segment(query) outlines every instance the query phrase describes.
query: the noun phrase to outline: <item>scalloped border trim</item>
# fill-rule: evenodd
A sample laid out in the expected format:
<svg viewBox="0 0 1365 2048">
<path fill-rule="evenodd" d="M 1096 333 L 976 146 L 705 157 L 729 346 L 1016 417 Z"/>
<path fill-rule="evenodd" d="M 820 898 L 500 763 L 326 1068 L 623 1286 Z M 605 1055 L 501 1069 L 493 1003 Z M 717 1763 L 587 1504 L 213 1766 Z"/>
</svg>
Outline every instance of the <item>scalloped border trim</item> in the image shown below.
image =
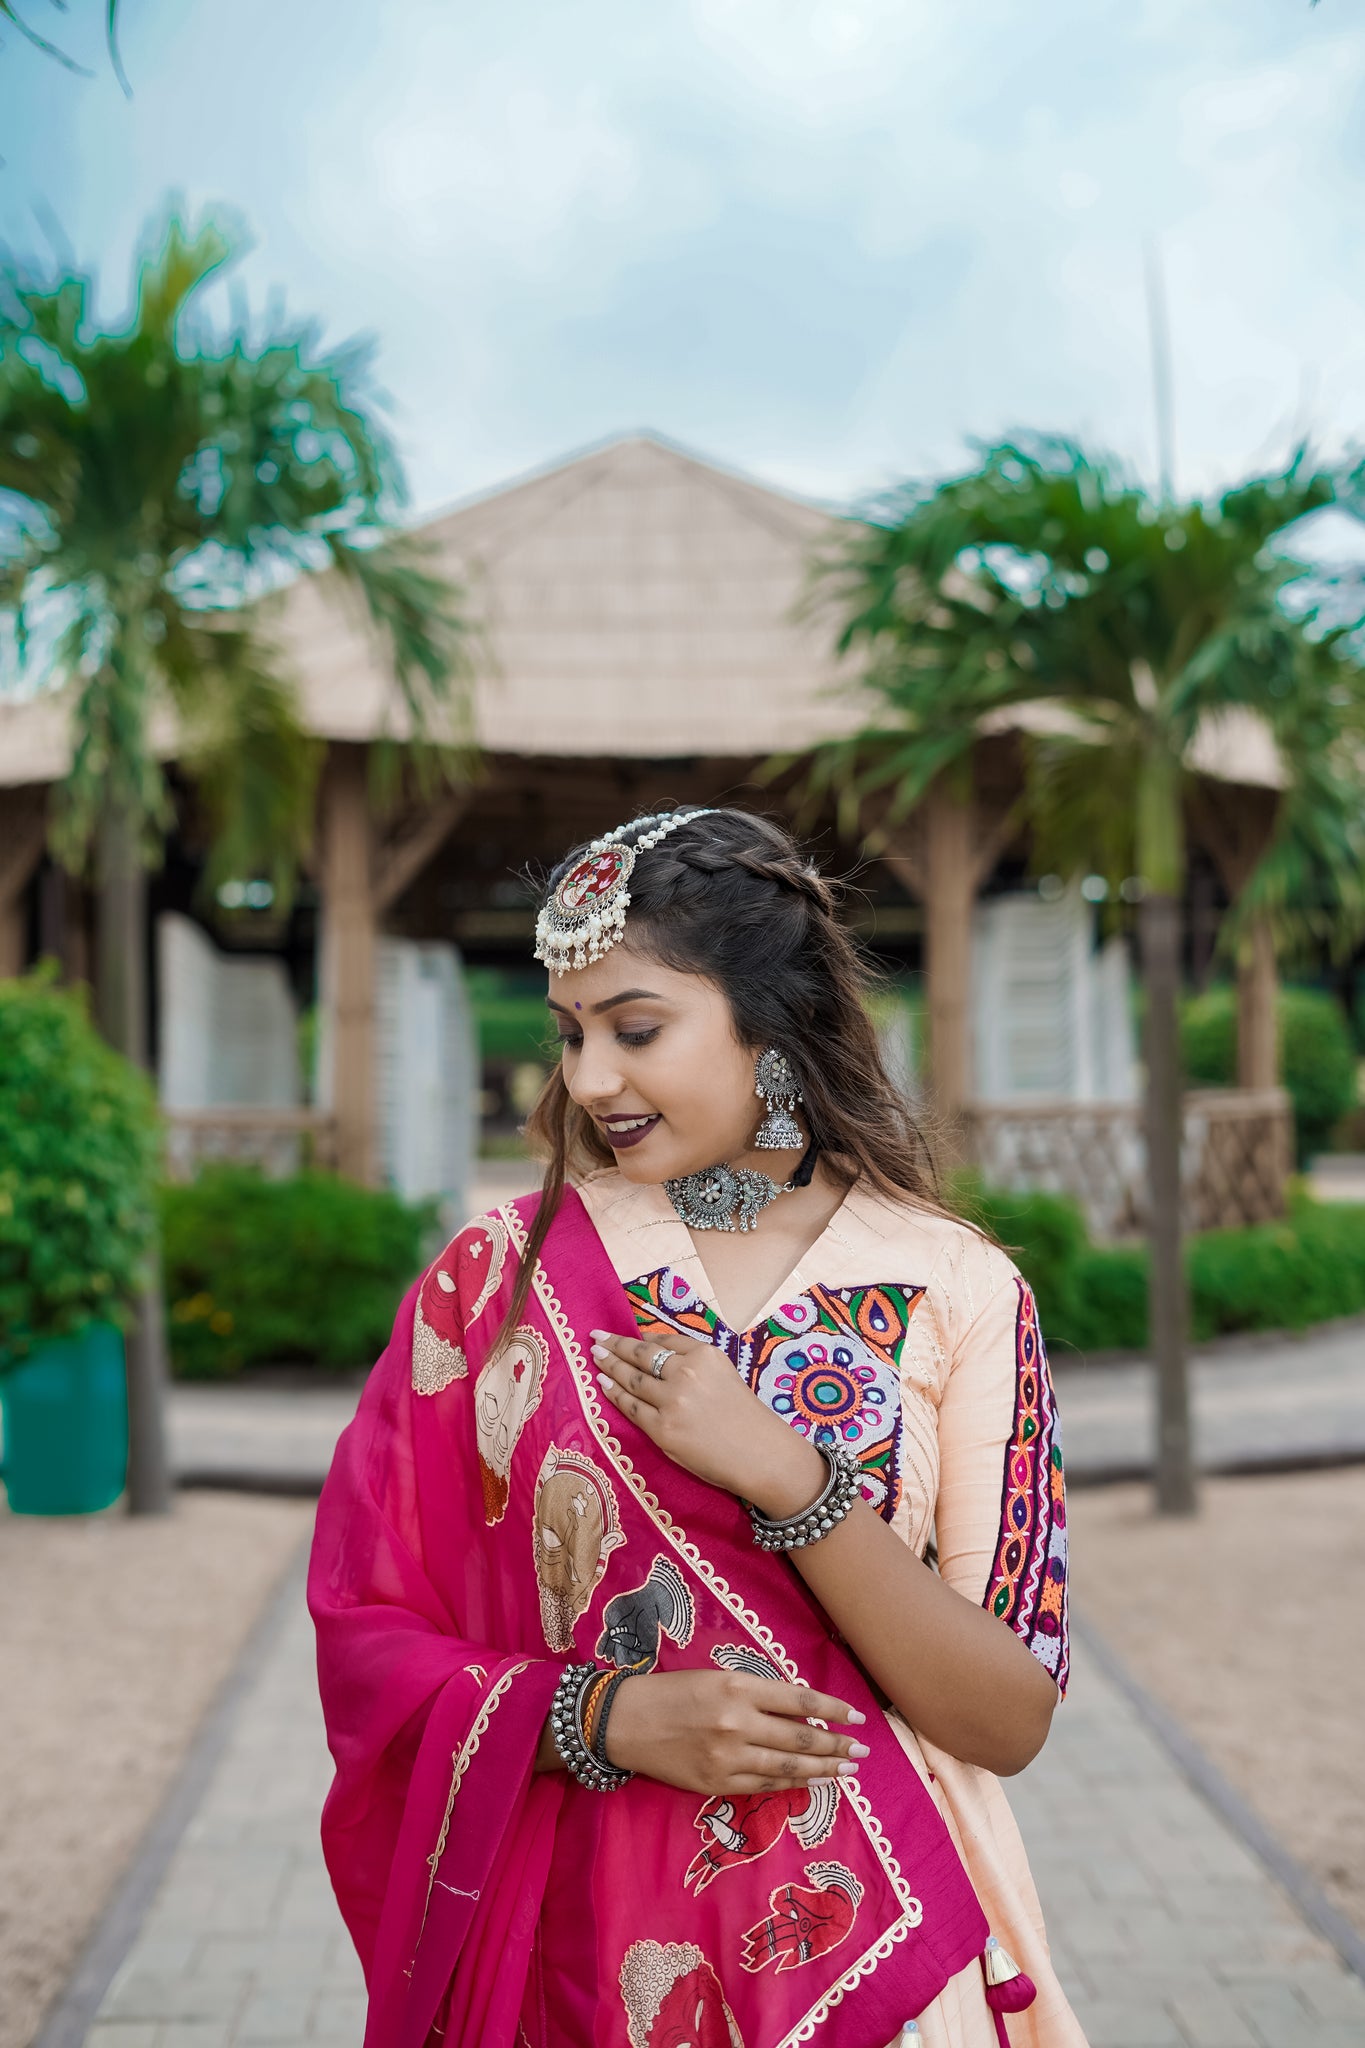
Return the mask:
<svg viewBox="0 0 1365 2048">
<path fill-rule="evenodd" d="M 662 1534 L 739 1623 L 793 1681 L 805 1683 L 793 1658 L 666 1512 L 604 1420 L 603 1409 L 577 1339 L 541 1261 L 537 1260 L 532 1284 L 569 1365 L 580 1400 L 596 1436 L 619 1473 Z M 833 1983 L 775 2047 L 791 2048 L 810 2039 L 845 1996 L 923 1922 L 923 1903 L 911 1894 L 892 1849 L 855 1777 L 842 1781 L 839 1790 L 849 1802 L 903 1909 L 902 1916 Z M 502 1207 L 495 1212 L 505 1221 L 519 1258 L 523 1256 L 529 1237 L 514 1209 Z"/>
</svg>

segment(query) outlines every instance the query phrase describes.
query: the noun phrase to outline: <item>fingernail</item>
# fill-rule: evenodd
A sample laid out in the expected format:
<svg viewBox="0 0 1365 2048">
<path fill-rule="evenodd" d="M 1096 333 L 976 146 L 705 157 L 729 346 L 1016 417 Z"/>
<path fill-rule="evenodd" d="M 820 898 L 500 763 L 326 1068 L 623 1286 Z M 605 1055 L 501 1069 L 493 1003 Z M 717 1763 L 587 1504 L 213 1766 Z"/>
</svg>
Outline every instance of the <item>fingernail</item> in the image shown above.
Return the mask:
<svg viewBox="0 0 1365 2048">
<path fill-rule="evenodd" d="M 609 1357 L 610 1353 L 607 1348 L 599 1344 L 592 1345 L 592 1357 L 599 1359 L 605 1359 Z"/>
<path fill-rule="evenodd" d="M 836 1765 L 837 1773 L 840 1777 L 849 1777 L 857 1774 L 857 1764 L 844 1758 Z"/>
<path fill-rule="evenodd" d="M 852 1758 L 863 1758 L 868 1756 L 871 1752 L 868 1745 L 855 1741 L 850 1744 L 848 1754 Z"/>
<path fill-rule="evenodd" d="M 863 1725 L 867 1717 L 861 1712 L 855 1709 L 850 1709 L 846 1716 L 846 1723 L 853 1725 Z"/>
<path fill-rule="evenodd" d="M 611 1382 L 609 1376 L 601 1372 L 597 1372 L 596 1377 L 599 1384 L 605 1388 L 610 1386 Z"/>
<path fill-rule="evenodd" d="M 603 1330 L 594 1329 L 590 1331 L 590 1335 L 594 1338 L 605 1338 L 611 1334 Z"/>
</svg>

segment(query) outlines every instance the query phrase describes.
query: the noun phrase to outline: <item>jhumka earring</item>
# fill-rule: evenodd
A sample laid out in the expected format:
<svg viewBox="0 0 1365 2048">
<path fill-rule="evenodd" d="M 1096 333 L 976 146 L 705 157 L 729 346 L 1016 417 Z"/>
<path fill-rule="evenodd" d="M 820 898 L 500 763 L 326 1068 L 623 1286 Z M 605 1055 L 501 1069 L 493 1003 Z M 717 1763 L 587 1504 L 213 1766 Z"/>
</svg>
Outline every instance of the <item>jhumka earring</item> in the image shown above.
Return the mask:
<svg viewBox="0 0 1365 2048">
<path fill-rule="evenodd" d="M 801 1150 L 806 1144 L 805 1136 L 793 1113 L 796 1104 L 802 1100 L 792 1067 L 786 1056 L 777 1047 L 770 1047 L 757 1058 L 755 1070 L 756 1080 L 755 1093 L 764 1100 L 766 1113 L 754 1140 L 755 1149 L 780 1150 Z"/>
</svg>

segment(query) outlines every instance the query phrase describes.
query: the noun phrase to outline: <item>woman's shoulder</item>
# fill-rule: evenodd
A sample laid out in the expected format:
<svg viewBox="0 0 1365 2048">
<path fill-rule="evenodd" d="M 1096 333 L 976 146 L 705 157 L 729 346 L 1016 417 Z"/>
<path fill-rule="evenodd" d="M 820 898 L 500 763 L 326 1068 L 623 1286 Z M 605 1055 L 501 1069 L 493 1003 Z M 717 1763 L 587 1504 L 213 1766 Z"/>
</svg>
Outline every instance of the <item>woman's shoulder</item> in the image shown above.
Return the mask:
<svg viewBox="0 0 1365 2048">
<path fill-rule="evenodd" d="M 928 1205 L 907 1192 L 891 1195 L 862 1180 L 852 1190 L 845 1206 L 850 1227 L 863 1239 L 867 1254 L 880 1254 L 888 1279 L 894 1272 L 913 1279 L 923 1289 L 938 1316 L 961 1332 L 988 1302 L 1019 1279 L 1018 1270 L 1008 1253 L 961 1215 Z"/>
</svg>

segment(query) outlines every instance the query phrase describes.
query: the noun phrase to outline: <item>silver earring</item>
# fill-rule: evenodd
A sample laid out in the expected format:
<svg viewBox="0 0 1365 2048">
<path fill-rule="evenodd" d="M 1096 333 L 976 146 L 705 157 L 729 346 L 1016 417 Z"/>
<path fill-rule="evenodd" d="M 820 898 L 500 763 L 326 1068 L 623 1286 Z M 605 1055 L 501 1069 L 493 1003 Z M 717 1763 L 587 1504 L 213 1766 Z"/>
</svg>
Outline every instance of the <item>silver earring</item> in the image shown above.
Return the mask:
<svg viewBox="0 0 1365 2048">
<path fill-rule="evenodd" d="M 796 1104 L 802 1100 L 792 1067 L 786 1056 L 777 1047 L 769 1047 L 756 1060 L 756 1094 L 764 1100 L 766 1113 L 754 1140 L 755 1149 L 780 1150 L 799 1150 L 805 1146 L 805 1137 L 793 1113 Z"/>
</svg>

